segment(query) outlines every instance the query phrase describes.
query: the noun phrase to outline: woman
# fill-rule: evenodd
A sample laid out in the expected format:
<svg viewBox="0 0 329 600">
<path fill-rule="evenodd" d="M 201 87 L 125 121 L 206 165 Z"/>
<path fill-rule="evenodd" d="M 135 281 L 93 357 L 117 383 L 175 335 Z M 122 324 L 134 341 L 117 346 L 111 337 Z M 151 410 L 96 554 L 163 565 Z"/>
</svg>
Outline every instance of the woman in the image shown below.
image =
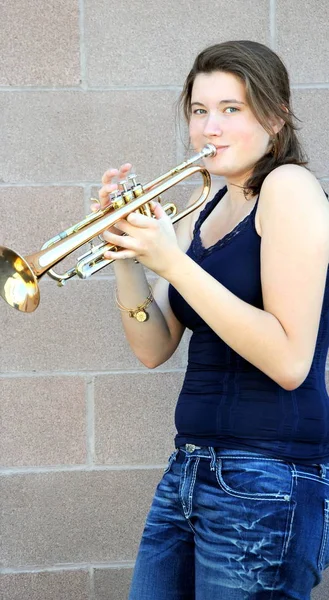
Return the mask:
<svg viewBox="0 0 329 600">
<path fill-rule="evenodd" d="M 129 600 L 308 599 L 329 559 L 329 404 L 323 376 L 329 336 L 329 210 L 327 200 L 316 178 L 307 170 L 296 135 L 291 109 L 288 75 L 280 59 L 269 48 L 251 41 L 235 41 L 209 47 L 198 56 L 185 82 L 181 100 L 188 123 L 191 144 L 197 152 L 208 142 L 216 145 L 217 154 L 203 161 L 211 174 L 224 177 L 227 185 L 220 190 L 214 180 L 210 198 L 204 209 L 182 221 L 176 233 L 160 205 L 153 203 L 154 219 L 135 213 L 104 234 L 105 239 L 123 249 L 105 256 L 116 259 L 117 299 L 128 341 L 137 357 L 150 369 L 164 363 L 175 352 L 186 326 L 192 330 L 187 371 L 176 409 L 176 448 L 156 492 L 146 524 L 136 564 Z M 105 172 L 99 198 L 103 207 L 117 186 L 112 179 L 127 175 L 130 164 Z M 143 271 L 143 264 L 161 276 L 152 294 Z M 139 321 L 136 314 L 144 312 L 148 320 Z"/>
</svg>

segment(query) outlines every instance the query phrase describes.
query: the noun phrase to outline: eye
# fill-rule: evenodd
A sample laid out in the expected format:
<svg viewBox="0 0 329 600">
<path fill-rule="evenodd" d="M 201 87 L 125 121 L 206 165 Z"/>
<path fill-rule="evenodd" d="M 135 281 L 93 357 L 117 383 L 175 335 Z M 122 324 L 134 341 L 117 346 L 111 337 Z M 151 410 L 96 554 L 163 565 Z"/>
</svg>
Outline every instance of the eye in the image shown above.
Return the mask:
<svg viewBox="0 0 329 600">
<path fill-rule="evenodd" d="M 239 111 L 240 110 L 236 107 L 229 106 L 231 107 L 226 107 L 224 111 L 225 112 L 229 113 L 227 114 L 232 114 Z"/>
<path fill-rule="evenodd" d="M 202 114 L 206 114 L 207 111 L 205 109 L 197 108 L 199 109 L 194 109 L 192 112 L 192 114 L 200 115 Z"/>
</svg>

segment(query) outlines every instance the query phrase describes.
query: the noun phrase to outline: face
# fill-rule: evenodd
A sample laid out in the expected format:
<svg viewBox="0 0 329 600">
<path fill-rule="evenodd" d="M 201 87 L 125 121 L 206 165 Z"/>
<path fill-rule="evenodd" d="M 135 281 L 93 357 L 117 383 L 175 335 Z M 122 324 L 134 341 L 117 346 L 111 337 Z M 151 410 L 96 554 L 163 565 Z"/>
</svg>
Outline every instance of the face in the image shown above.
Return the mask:
<svg viewBox="0 0 329 600">
<path fill-rule="evenodd" d="M 255 117 L 247 103 L 244 83 L 233 74 L 219 71 L 208 73 L 197 74 L 193 85 L 191 101 L 191 113 L 189 125 L 190 140 L 195 150 L 199 152 L 206 143 L 213 143 L 217 149 L 216 157 L 205 159 L 205 166 L 212 174 L 225 177 L 229 182 L 243 184 L 252 170 L 255 164 L 268 150 L 270 137 Z"/>
</svg>

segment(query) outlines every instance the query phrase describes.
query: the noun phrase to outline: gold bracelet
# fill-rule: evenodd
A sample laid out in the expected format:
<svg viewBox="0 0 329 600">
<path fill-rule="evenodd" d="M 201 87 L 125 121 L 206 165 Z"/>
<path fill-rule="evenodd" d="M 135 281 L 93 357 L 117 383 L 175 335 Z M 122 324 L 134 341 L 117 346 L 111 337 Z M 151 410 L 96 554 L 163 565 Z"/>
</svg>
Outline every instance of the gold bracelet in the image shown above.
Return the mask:
<svg viewBox="0 0 329 600">
<path fill-rule="evenodd" d="M 149 284 L 149 294 L 144 302 L 133 309 L 123 306 L 118 299 L 117 292 L 116 290 L 115 298 L 118 308 L 123 312 L 127 312 L 131 318 L 135 318 L 138 322 L 145 322 L 149 317 L 149 316 L 145 309 L 151 304 L 154 299 L 153 292 L 151 287 Z"/>
</svg>

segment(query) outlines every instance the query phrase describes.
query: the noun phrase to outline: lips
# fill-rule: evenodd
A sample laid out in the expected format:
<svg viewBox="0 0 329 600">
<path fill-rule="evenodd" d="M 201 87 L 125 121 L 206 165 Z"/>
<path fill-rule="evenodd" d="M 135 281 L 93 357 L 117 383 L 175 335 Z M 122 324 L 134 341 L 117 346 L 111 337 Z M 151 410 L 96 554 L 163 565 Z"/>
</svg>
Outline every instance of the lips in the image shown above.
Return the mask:
<svg viewBox="0 0 329 600">
<path fill-rule="evenodd" d="M 217 146 L 215 145 L 217 151 L 215 156 L 214 157 L 214 158 L 225 151 L 229 146 L 223 146 L 225 145 L 220 146 Z"/>
</svg>

